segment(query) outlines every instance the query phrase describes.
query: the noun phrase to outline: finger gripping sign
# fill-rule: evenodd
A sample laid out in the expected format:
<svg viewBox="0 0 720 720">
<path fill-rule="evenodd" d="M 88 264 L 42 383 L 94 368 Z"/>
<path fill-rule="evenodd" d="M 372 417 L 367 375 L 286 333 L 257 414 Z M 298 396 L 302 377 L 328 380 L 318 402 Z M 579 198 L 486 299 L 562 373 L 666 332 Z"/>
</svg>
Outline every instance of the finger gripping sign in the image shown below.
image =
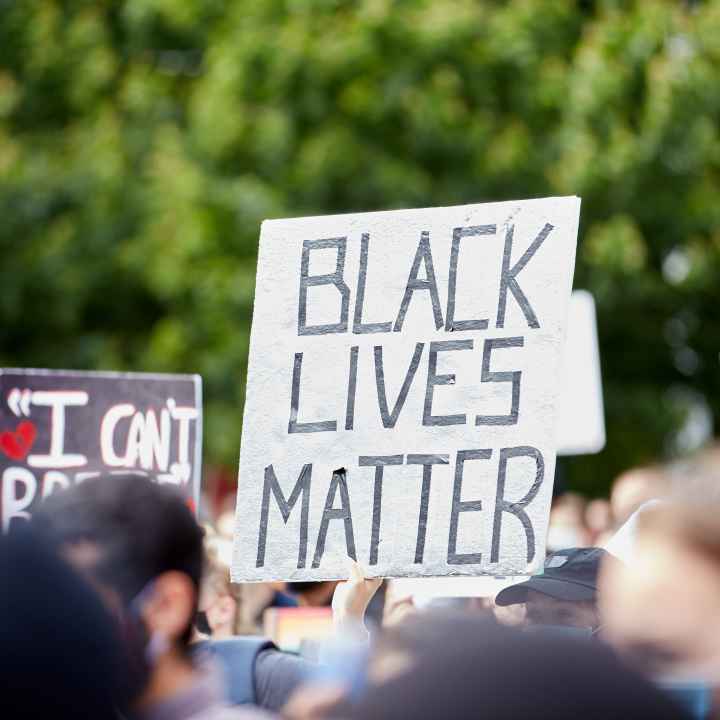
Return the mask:
<svg viewBox="0 0 720 720">
<path fill-rule="evenodd" d="M 21 369 L 0 369 L 0 513 L 4 533 L 14 524 L 28 519 L 39 502 L 57 489 L 103 474 L 136 474 L 179 486 L 193 509 L 197 507 L 200 486 L 202 434 L 202 392 L 200 376 Z"/>
<path fill-rule="evenodd" d="M 580 199 L 567 197 L 440 208 L 265 221 L 261 231 L 240 464 L 232 577 L 236 581 L 335 579 L 347 576 L 347 556 L 357 559 L 369 576 L 520 575 L 542 564 L 555 462 L 555 421 L 565 327 L 573 273 Z"/>
</svg>

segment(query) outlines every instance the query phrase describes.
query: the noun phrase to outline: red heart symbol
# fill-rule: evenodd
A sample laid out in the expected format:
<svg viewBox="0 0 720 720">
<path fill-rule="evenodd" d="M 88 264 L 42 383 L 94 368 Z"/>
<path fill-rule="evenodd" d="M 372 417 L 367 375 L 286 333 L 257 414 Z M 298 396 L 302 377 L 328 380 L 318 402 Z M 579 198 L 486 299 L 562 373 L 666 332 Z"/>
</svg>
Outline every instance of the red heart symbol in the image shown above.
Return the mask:
<svg viewBox="0 0 720 720">
<path fill-rule="evenodd" d="M 0 434 L 0 449 L 10 458 L 14 460 L 23 460 L 29 452 L 36 438 L 37 432 L 35 425 L 31 421 L 24 420 L 19 423 L 15 431 L 5 431 Z"/>
</svg>

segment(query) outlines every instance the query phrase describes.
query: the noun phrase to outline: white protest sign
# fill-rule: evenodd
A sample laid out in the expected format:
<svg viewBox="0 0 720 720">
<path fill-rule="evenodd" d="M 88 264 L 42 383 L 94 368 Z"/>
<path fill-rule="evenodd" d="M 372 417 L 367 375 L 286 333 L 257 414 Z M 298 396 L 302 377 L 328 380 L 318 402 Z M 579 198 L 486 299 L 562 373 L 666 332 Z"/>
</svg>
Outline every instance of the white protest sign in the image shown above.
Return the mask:
<svg viewBox="0 0 720 720">
<path fill-rule="evenodd" d="M 567 312 L 573 273 L 580 199 L 569 197 L 451 207 L 265 221 L 261 233 L 240 462 L 232 575 L 234 581 L 316 580 L 346 577 L 346 556 L 356 558 L 369 576 L 519 575 L 542 565 L 555 461 L 556 408 Z"/>
<path fill-rule="evenodd" d="M 559 455 L 595 454 L 603 449 L 606 440 L 605 432 L 601 370 L 600 363 L 594 297 L 586 290 L 577 290 L 572 293 L 569 308 L 565 350 L 563 363 L 562 386 L 559 403 L 557 438 Z"/>
</svg>

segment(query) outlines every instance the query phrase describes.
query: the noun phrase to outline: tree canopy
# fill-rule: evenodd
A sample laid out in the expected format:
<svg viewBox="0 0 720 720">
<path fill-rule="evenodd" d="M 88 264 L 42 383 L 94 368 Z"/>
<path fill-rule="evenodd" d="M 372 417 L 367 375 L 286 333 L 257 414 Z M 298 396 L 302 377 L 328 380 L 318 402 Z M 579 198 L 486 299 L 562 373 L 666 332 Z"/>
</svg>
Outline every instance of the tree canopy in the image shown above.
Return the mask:
<svg viewBox="0 0 720 720">
<path fill-rule="evenodd" d="M 720 0 L 686 3 L 677 1 L 409 0 L 32 0 L 1 4 L 0 49 L 0 365 L 199 372 L 205 381 L 205 460 L 233 466 L 238 452 L 259 226 L 263 218 L 577 194 L 583 199 L 575 286 L 590 289 L 598 305 L 609 444 L 603 453 L 566 462 L 571 487 L 601 493 L 618 470 L 681 450 L 695 441 L 688 416 L 704 421 L 720 413 L 720 82 Z"/>
</svg>

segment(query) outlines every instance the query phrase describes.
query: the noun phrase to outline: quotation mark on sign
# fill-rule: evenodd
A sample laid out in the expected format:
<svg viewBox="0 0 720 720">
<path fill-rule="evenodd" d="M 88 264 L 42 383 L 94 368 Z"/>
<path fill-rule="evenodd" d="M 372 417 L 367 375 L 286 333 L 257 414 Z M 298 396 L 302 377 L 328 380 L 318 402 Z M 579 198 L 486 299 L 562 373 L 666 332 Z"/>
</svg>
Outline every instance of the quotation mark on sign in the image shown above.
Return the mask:
<svg viewBox="0 0 720 720">
<path fill-rule="evenodd" d="M 30 406 L 32 394 L 30 390 L 26 389 L 22 391 L 17 388 L 13 388 L 8 394 L 7 401 L 8 406 L 15 416 L 20 417 L 30 415 Z"/>
</svg>

